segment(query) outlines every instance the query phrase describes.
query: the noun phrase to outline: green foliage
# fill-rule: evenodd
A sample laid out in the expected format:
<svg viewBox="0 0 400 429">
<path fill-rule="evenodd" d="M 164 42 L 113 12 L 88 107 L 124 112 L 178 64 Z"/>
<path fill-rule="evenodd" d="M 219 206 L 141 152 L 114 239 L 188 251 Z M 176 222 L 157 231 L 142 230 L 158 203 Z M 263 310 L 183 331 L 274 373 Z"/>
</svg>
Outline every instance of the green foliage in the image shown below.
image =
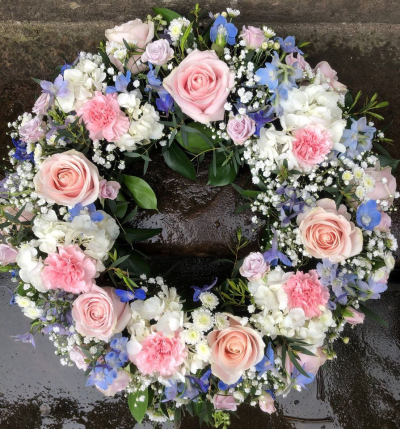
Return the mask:
<svg viewBox="0 0 400 429">
<path fill-rule="evenodd" d="M 191 180 L 196 181 L 196 172 L 194 166 L 188 158 L 176 143 L 172 143 L 169 147 L 164 146 L 163 151 L 163 156 L 165 161 L 170 168 L 185 177 Z"/>
<path fill-rule="evenodd" d="M 193 122 L 186 125 L 182 125 L 180 129 L 175 138 L 182 147 L 186 150 L 194 154 L 199 154 L 205 152 L 215 147 L 212 141 L 212 131 L 204 125 L 197 122 Z"/>
<path fill-rule="evenodd" d="M 149 396 L 148 389 L 144 391 L 139 390 L 135 392 L 128 394 L 128 405 L 132 415 L 137 422 L 141 423 L 145 415 L 147 408 Z M 144 401 L 139 401 L 139 397 L 142 400 L 144 396 Z"/>
<path fill-rule="evenodd" d="M 236 179 L 237 173 L 231 160 L 226 161 L 226 156 L 221 152 L 213 152 L 213 162 L 209 170 L 209 177 L 208 184 L 215 186 L 223 186 L 227 185 L 231 183 Z"/>
<path fill-rule="evenodd" d="M 142 179 L 138 177 L 134 176 L 123 175 L 123 182 L 128 189 L 131 193 L 135 201 L 139 207 L 146 209 L 153 209 L 157 210 L 157 199 L 155 194 L 151 187 Z"/>
<path fill-rule="evenodd" d="M 282 349 L 282 367 L 286 372 L 286 356 L 288 355 L 295 368 L 303 375 L 310 379 L 310 377 L 305 370 L 302 368 L 301 363 L 299 360 L 298 352 L 304 354 L 311 356 L 316 356 L 306 348 L 304 348 L 310 344 L 298 339 L 293 339 L 281 336 L 277 337 L 277 342 L 281 345 Z"/>
<path fill-rule="evenodd" d="M 153 10 L 155 13 L 161 15 L 167 23 L 168 24 L 174 19 L 180 18 L 182 16 L 180 15 L 174 11 L 167 8 L 164 8 L 154 7 Z"/>
<path fill-rule="evenodd" d="M 359 303 L 359 309 L 368 317 L 373 320 L 380 325 L 386 328 L 388 328 L 388 323 L 381 317 L 373 311 L 367 307 L 363 303 Z"/>
</svg>

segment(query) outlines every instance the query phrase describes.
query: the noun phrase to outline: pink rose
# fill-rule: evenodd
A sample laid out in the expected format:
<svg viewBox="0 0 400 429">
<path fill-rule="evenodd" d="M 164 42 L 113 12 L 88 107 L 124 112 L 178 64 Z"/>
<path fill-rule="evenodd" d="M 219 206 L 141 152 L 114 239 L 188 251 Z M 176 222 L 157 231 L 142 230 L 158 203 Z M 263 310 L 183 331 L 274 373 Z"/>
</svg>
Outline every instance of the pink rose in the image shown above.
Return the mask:
<svg viewBox="0 0 400 429">
<path fill-rule="evenodd" d="M 73 206 L 80 202 L 84 206 L 91 204 L 98 198 L 99 190 L 99 173 L 97 167 L 91 162 L 81 153 L 75 150 L 70 150 L 65 152 L 56 154 L 49 157 L 43 162 L 33 180 L 35 185 L 35 191 L 40 198 L 53 201 L 58 204 L 68 206 Z"/>
<path fill-rule="evenodd" d="M 105 390 L 104 390 L 96 386 L 98 390 L 102 392 L 105 396 L 115 396 L 115 394 L 126 389 L 128 386 L 130 382 L 132 377 L 131 376 L 128 372 L 122 369 L 118 370 L 116 379 L 113 380 L 112 384 L 108 386 L 109 387 Z"/>
<path fill-rule="evenodd" d="M 256 125 L 255 121 L 246 115 L 238 115 L 233 118 L 229 119 L 227 126 L 227 134 L 231 137 L 235 144 L 240 145 L 242 144 L 252 136 L 256 130 Z"/>
<path fill-rule="evenodd" d="M 49 254 L 44 261 L 45 266 L 41 274 L 44 286 L 48 289 L 61 289 L 69 293 L 77 294 L 90 291 L 93 285 L 95 285 L 94 279 L 96 275 L 96 265 L 93 259 L 86 255 L 77 244 L 63 246 L 58 246 L 58 253 Z"/>
<path fill-rule="evenodd" d="M 104 95 L 100 92 L 96 91 L 94 97 L 88 101 L 77 111 L 77 115 L 82 117 L 91 139 L 96 140 L 104 139 L 110 142 L 119 140 L 123 134 L 127 133 L 129 126 L 129 118 L 121 110 L 117 99 L 118 95 L 117 93 L 108 94 Z"/>
<path fill-rule="evenodd" d="M 27 122 L 22 126 L 20 127 L 19 132 L 20 136 L 22 140 L 28 143 L 35 143 L 45 137 L 46 131 L 46 124 L 42 121 L 40 117 L 37 116 Z"/>
<path fill-rule="evenodd" d="M 379 225 L 374 228 L 374 231 L 388 232 L 390 231 L 391 223 L 391 218 L 386 212 L 382 212 L 381 210 L 381 220 L 379 224 Z"/>
<path fill-rule="evenodd" d="M 46 93 L 42 93 L 36 101 L 33 108 L 32 107 L 32 112 L 39 116 L 45 115 L 51 103 L 51 98 L 50 94 Z"/>
<path fill-rule="evenodd" d="M 338 210 L 334 201 L 329 199 L 322 199 L 316 202 L 317 207 L 301 213 L 297 217 L 297 224 L 299 225 L 300 235 L 303 244 L 310 255 L 318 259 L 326 258 L 335 263 L 340 262 L 361 252 L 363 245 L 363 240 L 362 231 L 358 228 L 350 221 L 351 217 L 344 205 L 341 205 Z"/>
<path fill-rule="evenodd" d="M 241 275 L 251 281 L 254 281 L 260 279 L 270 269 L 269 265 L 265 262 L 263 254 L 259 252 L 252 252 L 245 258 L 242 265 L 239 270 Z"/>
<path fill-rule="evenodd" d="M 112 287 L 105 287 L 101 288 L 94 285 L 90 291 L 82 294 L 74 301 L 72 311 L 72 316 L 76 324 L 76 329 L 82 336 L 94 337 L 107 342 L 112 335 L 122 332 L 131 318 L 131 310 L 128 303 L 122 303 Z"/>
<path fill-rule="evenodd" d="M 161 66 L 165 64 L 169 61 L 174 57 L 174 51 L 171 47 L 168 41 L 164 39 L 160 39 L 156 41 L 148 44 L 145 51 L 142 56 L 141 59 L 142 62 L 149 62 L 155 65 Z"/>
<path fill-rule="evenodd" d="M 188 351 L 184 341 L 178 332 L 173 337 L 165 336 L 163 332 L 156 332 L 149 335 L 140 343 L 134 339 L 128 342 L 127 346 L 127 350 L 129 358 L 143 375 L 158 374 L 162 377 L 169 378 L 173 376 L 175 372 L 179 370 L 187 357 Z"/>
<path fill-rule="evenodd" d="M 75 347 L 70 351 L 69 356 L 72 362 L 74 362 L 78 369 L 86 370 L 88 367 L 88 363 L 85 362 L 85 356 L 79 347 Z"/>
<path fill-rule="evenodd" d="M 213 374 L 227 384 L 232 384 L 238 381 L 244 371 L 256 365 L 263 358 L 265 345 L 260 334 L 251 328 L 242 326 L 235 318 L 229 315 L 229 327 L 222 330 L 215 330 L 209 333 L 207 337 L 209 346 L 211 347 L 211 356 L 212 360 L 211 369 Z"/>
<path fill-rule="evenodd" d="M 124 46 L 124 40 L 129 43 L 130 42 L 135 43 L 140 53 L 154 37 L 154 22 L 143 23 L 139 18 L 119 26 L 116 26 L 112 29 L 106 30 L 105 35 L 109 42 L 115 42 Z M 131 56 L 126 66 L 133 74 L 136 74 L 147 69 L 147 67 L 137 63 L 141 58 L 141 54 Z M 110 56 L 111 62 L 121 71 L 123 71 L 124 67 L 122 63 L 118 59 L 111 55 Z"/>
<path fill-rule="evenodd" d="M 216 394 L 213 398 L 213 404 L 215 409 L 218 410 L 236 411 L 237 409 L 237 404 L 235 398 L 231 395 Z"/>
<path fill-rule="evenodd" d="M 16 257 L 18 254 L 18 250 L 16 249 L 12 246 L 8 244 L 0 244 L 0 264 L 4 266 L 16 262 Z"/>
<path fill-rule="evenodd" d="M 321 347 L 318 347 L 316 351 L 314 356 L 307 355 L 302 353 L 298 353 L 299 358 L 298 360 L 301 367 L 303 367 L 306 372 L 315 376 L 321 366 L 325 363 L 327 358 Z M 293 372 L 294 366 L 287 353 L 285 364 L 286 371 L 290 374 Z"/>
<path fill-rule="evenodd" d="M 114 181 L 108 181 L 104 179 L 103 178 L 100 182 L 99 187 L 99 198 L 102 198 L 114 200 L 117 198 L 121 186 L 118 182 Z"/>
<path fill-rule="evenodd" d="M 329 293 L 328 288 L 322 285 L 319 280 L 318 275 L 316 270 L 311 270 L 307 273 L 303 273 L 301 270 L 291 275 L 283 287 L 288 297 L 288 309 L 298 308 L 302 308 L 307 318 L 319 317 L 321 314 L 320 306 L 326 307 L 329 297 Z"/>
<path fill-rule="evenodd" d="M 350 317 L 349 316 L 345 316 L 344 318 L 348 323 L 352 325 L 361 324 L 363 323 L 365 318 L 365 314 L 358 311 L 351 307 L 348 307 L 347 310 L 348 310 L 354 315 Z"/>
<path fill-rule="evenodd" d="M 290 54 L 285 57 L 285 61 L 287 65 L 292 66 L 296 65 L 303 71 L 311 67 L 310 66 L 309 63 L 305 61 L 304 57 L 301 54 L 297 53 L 295 58 L 293 53 Z"/>
<path fill-rule="evenodd" d="M 246 44 L 246 47 L 250 49 L 255 49 L 260 48 L 262 44 L 265 40 L 265 36 L 263 30 L 252 26 L 248 26 L 246 29 L 246 26 L 243 26 L 242 31 L 240 35 L 243 39 Z"/>
<path fill-rule="evenodd" d="M 373 190 L 366 195 L 371 199 L 376 200 L 386 200 L 389 208 L 393 204 L 394 196 L 396 189 L 396 179 L 391 173 L 391 167 L 387 166 L 383 168 L 381 168 L 379 160 L 372 169 L 372 167 L 365 169 L 365 173 L 370 175 L 375 181 L 375 186 Z"/>
<path fill-rule="evenodd" d="M 276 410 L 274 404 L 274 400 L 271 395 L 272 394 L 266 393 L 265 393 L 260 397 L 259 402 L 259 406 L 262 411 L 271 414 L 275 412 L 276 412 Z"/>
<path fill-rule="evenodd" d="M 309 125 L 303 128 L 294 130 L 293 134 L 295 138 L 293 142 L 293 153 L 297 160 L 300 166 L 307 169 L 323 162 L 326 156 L 331 152 L 333 144 L 331 132 L 318 125 Z"/>
<path fill-rule="evenodd" d="M 234 75 L 225 62 L 220 60 L 214 51 L 200 51 L 196 49 L 189 54 L 163 81 L 163 85 L 180 107 L 184 113 L 196 121 L 204 124 L 213 121 L 224 120 L 224 105 L 229 94 L 229 89 L 234 86 Z"/>
<path fill-rule="evenodd" d="M 347 91 L 347 87 L 338 81 L 337 75 L 336 71 L 332 69 L 328 62 L 324 61 L 318 63 L 314 69 L 314 73 L 320 71 L 321 75 L 321 83 L 326 83 L 333 89 L 339 92 L 343 92 Z"/>
</svg>

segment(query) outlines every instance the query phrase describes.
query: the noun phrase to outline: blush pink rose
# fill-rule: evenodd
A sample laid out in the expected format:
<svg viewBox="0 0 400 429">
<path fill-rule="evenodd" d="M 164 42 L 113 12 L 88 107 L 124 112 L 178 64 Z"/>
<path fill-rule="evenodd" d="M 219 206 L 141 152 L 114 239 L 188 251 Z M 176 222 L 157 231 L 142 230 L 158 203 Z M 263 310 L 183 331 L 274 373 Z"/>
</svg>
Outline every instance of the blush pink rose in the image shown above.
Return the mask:
<svg viewBox="0 0 400 429">
<path fill-rule="evenodd" d="M 117 99 L 118 95 L 117 93 L 108 94 L 104 95 L 100 92 L 96 91 L 94 97 L 88 101 L 77 111 L 77 115 L 82 117 L 91 139 L 96 140 L 104 139 L 110 142 L 119 140 L 123 134 L 126 134 L 129 128 L 129 118 L 121 110 Z"/>
<path fill-rule="evenodd" d="M 131 340 L 127 345 L 127 350 L 129 358 L 137 367 L 141 374 L 145 375 L 158 374 L 162 377 L 169 378 L 173 376 L 181 367 L 188 355 L 188 351 L 184 341 L 178 332 L 173 336 L 167 336 L 162 332 L 156 332 L 149 335 L 140 343 L 135 340 Z"/>
<path fill-rule="evenodd" d="M 245 43 L 247 48 L 252 49 L 259 49 L 265 40 L 265 37 L 264 32 L 262 29 L 251 26 L 245 27 L 247 26 L 243 26 L 242 31 L 240 35 L 243 39 Z"/>
<path fill-rule="evenodd" d="M 240 145 L 246 141 L 255 133 L 256 129 L 256 125 L 255 121 L 246 115 L 238 115 L 228 120 L 227 128 L 227 134 L 231 137 L 235 144 Z"/>
<path fill-rule="evenodd" d="M 151 42 L 154 37 L 154 22 L 143 23 L 139 18 L 119 26 L 115 26 L 114 28 L 106 30 L 105 35 L 109 42 L 115 42 L 124 45 L 124 40 L 129 43 L 134 43 L 137 47 L 138 52 L 144 51 L 147 44 Z M 131 57 L 128 61 L 126 68 L 134 74 L 138 74 L 140 72 L 148 69 L 147 67 L 138 63 L 142 55 L 138 54 Z M 124 66 L 118 59 L 111 55 L 110 56 L 110 60 L 120 71 L 124 71 Z"/>
<path fill-rule="evenodd" d="M 163 39 L 156 40 L 158 41 L 150 43 L 146 46 L 146 49 L 141 58 L 141 62 L 150 62 L 151 64 L 160 66 L 164 65 L 174 57 L 174 51 L 167 40 Z"/>
<path fill-rule="evenodd" d="M 276 412 L 274 401 L 270 393 L 265 393 L 260 397 L 259 402 L 259 406 L 262 411 L 271 414 L 275 412 Z"/>
<path fill-rule="evenodd" d="M 84 336 L 94 337 L 107 342 L 112 335 L 122 332 L 131 318 L 131 310 L 128 303 L 122 303 L 112 287 L 99 287 L 94 285 L 90 291 L 82 294 L 73 302 L 72 314 L 77 332 Z"/>
<path fill-rule="evenodd" d="M 233 395 L 229 395 L 217 394 L 213 396 L 213 403 L 215 410 L 219 410 L 236 411 L 237 409 L 237 403 Z"/>
<path fill-rule="evenodd" d="M 389 207 L 393 204 L 394 196 L 396 189 L 396 179 L 391 173 L 391 167 L 387 166 L 383 168 L 381 168 L 379 160 L 374 167 L 369 168 L 365 169 L 365 173 L 370 175 L 375 181 L 375 186 L 373 190 L 366 195 L 371 199 L 376 200 L 383 200 L 387 201 Z"/>
<path fill-rule="evenodd" d="M 213 374 L 227 384 L 232 384 L 238 381 L 244 371 L 256 365 L 263 358 L 265 345 L 260 334 L 252 328 L 242 326 L 234 317 L 229 315 L 229 327 L 222 330 L 215 330 L 209 333 L 207 337 L 208 343 L 211 348 L 211 359 L 212 357 L 211 369 Z"/>
<path fill-rule="evenodd" d="M 322 285 L 319 280 L 318 275 L 316 270 L 311 270 L 307 273 L 303 273 L 302 271 L 298 271 L 294 274 L 291 275 L 283 287 L 288 297 L 288 309 L 298 308 L 302 308 L 307 318 L 319 317 L 321 314 L 320 306 L 326 307 L 329 297 L 329 293 L 328 288 Z"/>
<path fill-rule="evenodd" d="M 252 252 L 245 258 L 242 265 L 239 270 L 241 275 L 251 281 L 259 280 L 264 274 L 268 272 L 270 268 L 269 265 L 265 262 L 263 254 L 259 252 Z"/>
<path fill-rule="evenodd" d="M 89 365 L 85 362 L 85 358 L 86 358 L 82 351 L 77 347 L 75 347 L 70 351 L 69 356 L 72 362 L 74 362 L 78 369 L 86 370 L 87 369 Z"/>
<path fill-rule="evenodd" d="M 114 181 L 108 181 L 104 179 L 103 178 L 100 182 L 99 187 L 99 198 L 109 199 L 114 200 L 117 198 L 121 186 L 118 182 Z"/>
<path fill-rule="evenodd" d="M 69 293 L 77 294 L 90 291 L 93 285 L 95 284 L 94 279 L 96 275 L 96 265 L 93 259 L 89 257 L 82 251 L 78 245 L 73 244 L 65 246 L 58 246 L 58 253 L 49 254 L 44 261 L 44 268 L 42 272 L 42 278 L 44 286 L 48 289 L 61 289 Z"/>
<path fill-rule="evenodd" d="M 321 347 L 318 347 L 316 351 L 314 356 L 307 355 L 302 353 L 298 353 L 298 358 L 299 364 L 303 367 L 306 372 L 315 376 L 322 365 L 326 362 L 327 358 L 326 354 L 324 352 Z M 285 364 L 286 371 L 290 374 L 292 374 L 294 367 L 293 363 L 287 353 L 286 357 Z"/>
<path fill-rule="evenodd" d="M 286 56 L 285 59 L 286 64 L 290 66 L 294 66 L 295 64 L 303 71 L 311 67 L 309 64 L 304 58 L 301 54 L 297 53 L 295 58 L 294 53 L 290 53 L 292 54 Z"/>
<path fill-rule="evenodd" d="M 12 246 L 8 244 L 0 244 L 0 264 L 4 266 L 16 262 L 16 258 L 18 254 L 18 250 L 16 249 Z"/>
<path fill-rule="evenodd" d="M 325 129 L 321 126 L 317 125 L 310 125 L 303 128 L 294 130 L 293 134 L 295 138 L 293 142 L 293 153 L 297 160 L 300 166 L 307 169 L 323 162 L 326 156 L 331 152 L 333 144 L 330 131 Z"/>
<path fill-rule="evenodd" d="M 363 245 L 363 240 L 362 231 L 351 222 L 351 217 L 344 205 L 341 205 L 338 210 L 334 201 L 329 199 L 322 199 L 316 202 L 317 207 L 299 214 L 297 217 L 297 223 L 299 227 L 301 240 L 306 249 L 311 256 L 321 259 L 326 257 L 332 262 L 337 263 L 356 255 L 362 251 Z"/>
<path fill-rule="evenodd" d="M 391 218 L 386 212 L 382 212 L 381 210 L 381 220 L 379 224 L 379 225 L 374 228 L 374 231 L 388 232 L 390 231 L 391 223 Z"/>
<path fill-rule="evenodd" d="M 336 71 L 332 69 L 328 62 L 324 61 L 318 63 L 314 69 L 314 73 L 320 71 L 321 75 L 321 83 L 326 83 L 333 89 L 339 92 L 343 92 L 347 91 L 347 87 L 338 81 L 337 75 Z"/>
<path fill-rule="evenodd" d="M 91 162 L 81 153 L 75 150 L 72 150 L 56 154 L 49 157 L 43 162 L 38 173 L 34 176 L 35 191 L 40 198 L 53 201 L 58 204 L 68 206 L 73 206 L 80 202 L 84 206 L 91 204 L 98 198 L 99 190 L 99 173 L 97 167 Z"/>
<path fill-rule="evenodd" d="M 126 389 L 128 386 L 130 382 L 132 377 L 131 376 L 127 371 L 121 369 L 117 373 L 117 377 L 113 380 L 112 384 L 108 386 L 108 387 L 105 391 L 97 386 L 96 386 L 98 390 L 102 392 L 105 396 L 113 397 L 117 393 Z"/>
<path fill-rule="evenodd" d="M 46 124 L 42 121 L 40 117 L 37 116 L 26 122 L 23 126 L 21 126 L 19 130 L 19 134 L 22 140 L 28 143 L 35 143 L 44 138 L 46 131 Z"/>
<path fill-rule="evenodd" d="M 351 307 L 348 307 L 348 309 L 353 315 L 349 317 L 350 316 L 345 316 L 344 318 L 348 323 L 352 325 L 361 324 L 363 323 L 365 318 L 365 314 L 358 311 Z"/>
<path fill-rule="evenodd" d="M 47 93 L 42 93 L 38 98 L 35 103 L 33 109 L 32 107 L 32 112 L 39 116 L 44 115 L 46 114 L 49 107 L 51 103 L 51 95 Z"/>
<path fill-rule="evenodd" d="M 234 87 L 234 75 L 225 62 L 221 61 L 214 51 L 200 51 L 196 49 L 189 54 L 163 81 L 163 85 L 180 107 L 182 111 L 194 120 L 204 124 L 213 121 L 224 120 L 224 105 L 228 97 L 230 88 Z"/>
</svg>

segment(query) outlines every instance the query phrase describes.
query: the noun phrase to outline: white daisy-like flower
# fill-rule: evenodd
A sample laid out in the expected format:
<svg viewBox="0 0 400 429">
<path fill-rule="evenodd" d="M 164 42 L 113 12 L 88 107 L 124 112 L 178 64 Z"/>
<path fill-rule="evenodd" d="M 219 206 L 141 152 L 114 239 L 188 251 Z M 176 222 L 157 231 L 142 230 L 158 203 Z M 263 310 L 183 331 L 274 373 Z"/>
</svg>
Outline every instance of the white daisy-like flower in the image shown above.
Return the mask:
<svg viewBox="0 0 400 429">
<path fill-rule="evenodd" d="M 240 15 L 240 11 L 235 9 L 229 8 L 227 8 L 227 12 L 230 17 L 236 17 Z"/>
<path fill-rule="evenodd" d="M 202 292 L 199 297 L 200 300 L 205 307 L 210 310 L 214 310 L 218 305 L 219 301 L 216 295 L 210 292 Z"/>
<path fill-rule="evenodd" d="M 188 344 L 193 345 L 197 344 L 200 340 L 202 335 L 198 330 L 194 329 L 188 329 L 183 331 L 183 335 L 184 341 Z"/>
<path fill-rule="evenodd" d="M 206 362 L 207 361 L 208 361 L 211 355 L 211 349 L 206 342 L 199 342 L 195 347 L 197 356 L 202 360 Z"/>
<path fill-rule="evenodd" d="M 375 180 L 373 177 L 369 175 L 365 175 L 363 179 L 363 184 L 367 193 L 370 192 L 374 189 L 375 185 Z"/>
<path fill-rule="evenodd" d="M 25 316 L 26 316 L 31 319 L 35 319 L 40 317 L 44 314 L 44 310 L 29 306 L 30 307 L 26 307 L 23 311 Z"/>
<path fill-rule="evenodd" d="M 22 296 L 18 295 L 15 296 L 15 301 L 20 308 L 26 308 L 31 306 L 31 300 L 27 297 Z"/>
<path fill-rule="evenodd" d="M 221 313 L 217 313 L 215 316 L 215 321 L 216 327 L 220 330 L 224 329 L 229 327 L 229 322 L 227 317 L 226 314 Z"/>
<path fill-rule="evenodd" d="M 195 329 L 204 332 L 209 330 L 213 327 L 214 323 L 214 318 L 212 314 L 209 310 L 202 308 L 199 309 L 194 311 L 192 315 L 193 322 Z"/>
</svg>

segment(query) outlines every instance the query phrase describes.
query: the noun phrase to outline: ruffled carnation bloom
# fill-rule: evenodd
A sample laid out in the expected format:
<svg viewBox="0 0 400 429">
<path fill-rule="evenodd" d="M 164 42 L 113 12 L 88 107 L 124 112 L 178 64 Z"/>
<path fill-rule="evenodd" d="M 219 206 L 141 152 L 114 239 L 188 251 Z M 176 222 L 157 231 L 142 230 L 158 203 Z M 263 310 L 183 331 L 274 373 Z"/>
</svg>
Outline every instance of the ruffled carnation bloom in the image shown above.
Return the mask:
<svg viewBox="0 0 400 429">
<path fill-rule="evenodd" d="M 49 201 L 53 201 L 60 205 L 73 206 L 80 203 L 84 206 L 91 204 L 98 198 L 99 190 L 99 173 L 97 167 L 91 162 L 81 153 L 75 150 L 70 150 L 65 152 L 56 154 L 49 157 L 42 163 L 39 170 L 33 179 L 35 186 L 35 191 L 39 197 Z"/>
<path fill-rule="evenodd" d="M 46 131 L 46 124 L 42 121 L 40 117 L 36 116 L 25 123 L 20 127 L 19 132 L 21 139 L 27 143 L 35 143 L 44 138 Z"/>
<path fill-rule="evenodd" d="M 215 410 L 237 411 L 237 403 L 233 395 L 217 394 L 213 396 L 213 403 Z"/>
<path fill-rule="evenodd" d="M 132 378 L 130 374 L 126 371 L 121 369 L 117 371 L 117 377 L 113 380 L 112 384 L 110 384 L 106 390 L 101 389 L 100 387 L 96 386 L 96 388 L 100 391 L 106 396 L 113 397 L 117 393 L 126 389 L 128 386 Z"/>
<path fill-rule="evenodd" d="M 252 252 L 245 258 L 242 265 L 239 270 L 241 275 L 246 278 L 250 281 L 254 281 L 260 279 L 270 269 L 269 265 L 265 262 L 263 254 L 259 252 Z"/>
<path fill-rule="evenodd" d="M 311 168 L 318 164 L 322 163 L 327 155 L 331 152 L 333 144 L 330 130 L 325 130 L 323 126 L 314 125 L 310 125 L 303 128 L 294 130 L 293 133 L 295 139 L 292 144 L 292 150 L 300 166 L 306 169 Z"/>
<path fill-rule="evenodd" d="M 112 335 L 122 332 L 128 323 L 131 317 L 131 311 L 128 303 L 122 303 L 114 288 L 110 287 L 99 287 L 94 284 L 90 291 L 82 294 L 74 301 L 72 311 L 72 316 L 75 321 L 76 331 L 84 336 L 93 337 L 103 341 L 108 341 Z"/>
<path fill-rule="evenodd" d="M 274 401 L 270 393 L 266 392 L 259 399 L 259 406 L 262 411 L 271 414 L 275 412 L 276 412 Z"/>
<path fill-rule="evenodd" d="M 99 184 L 99 198 L 109 199 L 114 200 L 117 198 L 121 186 L 118 182 L 114 181 L 107 181 L 106 179 L 102 179 Z"/>
<path fill-rule="evenodd" d="M 318 63 L 314 69 L 314 73 L 321 72 L 321 83 L 327 83 L 330 87 L 338 92 L 347 92 L 347 87 L 343 84 L 339 82 L 337 76 L 337 72 L 332 69 L 328 62 L 324 61 Z"/>
<path fill-rule="evenodd" d="M 16 258 L 18 254 L 18 250 L 16 249 L 12 246 L 8 244 L 0 244 L 0 264 L 4 266 L 16 262 Z"/>
<path fill-rule="evenodd" d="M 185 114 L 194 120 L 204 124 L 214 121 L 223 120 L 225 112 L 224 105 L 229 94 L 229 90 L 234 86 L 234 75 L 225 62 L 221 61 L 215 52 L 210 50 L 206 51 L 200 51 L 196 49 L 191 52 L 163 81 L 164 87 L 173 98 Z"/>
<path fill-rule="evenodd" d="M 87 369 L 89 365 L 85 361 L 85 356 L 79 347 L 75 347 L 70 351 L 69 356 L 72 362 L 74 362 L 78 369 L 86 370 Z"/>
<path fill-rule="evenodd" d="M 127 351 L 130 359 L 137 367 L 141 374 L 145 375 L 158 374 L 162 377 L 169 378 L 173 376 L 181 367 L 188 355 L 188 351 L 184 341 L 178 332 L 173 336 L 167 336 L 162 332 L 156 332 L 149 335 L 140 343 L 132 337 L 127 346 Z"/>
<path fill-rule="evenodd" d="M 366 195 L 373 200 L 384 200 L 388 203 L 386 207 L 390 207 L 393 203 L 394 197 L 396 190 L 396 179 L 391 173 L 392 170 L 390 166 L 383 167 L 382 169 L 379 160 L 374 167 L 366 168 L 365 173 L 371 176 L 375 181 L 375 185 L 373 190 Z"/>
<path fill-rule="evenodd" d="M 326 307 L 329 297 L 329 292 L 327 288 L 320 283 L 316 269 L 305 273 L 299 271 L 291 275 L 284 285 L 283 287 L 288 297 L 288 309 L 298 308 L 302 308 L 307 318 L 319 317 L 321 315 L 321 311 L 320 307 Z"/>
<path fill-rule="evenodd" d="M 365 318 L 365 314 L 358 311 L 351 307 L 348 307 L 348 309 L 352 314 L 352 316 L 345 316 L 344 318 L 348 323 L 352 325 L 361 324 L 363 323 Z"/>
<path fill-rule="evenodd" d="M 301 240 L 307 251 L 312 256 L 319 259 L 326 258 L 335 263 L 345 260 L 360 253 L 363 247 L 363 236 L 360 228 L 355 227 L 354 223 L 350 221 L 351 216 L 347 211 L 347 207 L 341 204 L 338 210 L 334 201 L 329 199 L 321 199 L 316 202 L 316 207 L 302 213 L 297 216 L 297 223 L 299 227 Z"/>
<path fill-rule="evenodd" d="M 51 104 L 52 99 L 50 94 L 46 93 L 42 93 L 38 98 L 35 103 L 33 109 L 32 107 L 32 112 L 39 116 L 46 115 L 47 111 Z"/>
<path fill-rule="evenodd" d="M 168 41 L 164 39 L 159 39 L 154 42 L 150 43 L 146 46 L 146 49 L 141 58 L 141 62 L 150 62 L 151 64 L 160 66 L 164 65 L 174 57 L 174 51 L 171 47 Z"/>
<path fill-rule="evenodd" d="M 252 49 L 256 49 L 260 48 L 263 43 L 265 39 L 264 31 L 262 29 L 251 26 L 245 27 L 247 26 L 243 26 L 240 36 L 244 41 L 246 45 L 247 48 Z"/>
<path fill-rule="evenodd" d="M 241 145 L 249 139 L 253 135 L 256 130 L 256 125 L 255 121 L 246 115 L 238 115 L 229 119 L 227 126 L 227 131 L 228 135 L 232 138 L 233 142 L 238 145 Z"/>
<path fill-rule="evenodd" d="M 47 289 L 61 289 L 69 293 L 77 294 L 90 291 L 94 284 L 94 279 L 96 275 L 96 265 L 93 259 L 89 257 L 82 251 L 78 245 L 72 244 L 73 245 L 61 246 L 58 247 L 58 253 L 49 254 L 44 261 L 45 266 L 42 272 L 42 277 L 43 283 Z"/>
<path fill-rule="evenodd" d="M 211 348 L 211 366 L 212 374 L 219 378 L 226 384 L 232 384 L 238 381 L 244 371 L 256 365 L 263 358 L 265 345 L 260 334 L 252 328 L 242 326 L 238 319 L 233 316 L 227 314 L 229 321 L 229 327 L 221 330 L 215 330 L 209 333 L 207 337 L 208 343 Z"/>
</svg>

